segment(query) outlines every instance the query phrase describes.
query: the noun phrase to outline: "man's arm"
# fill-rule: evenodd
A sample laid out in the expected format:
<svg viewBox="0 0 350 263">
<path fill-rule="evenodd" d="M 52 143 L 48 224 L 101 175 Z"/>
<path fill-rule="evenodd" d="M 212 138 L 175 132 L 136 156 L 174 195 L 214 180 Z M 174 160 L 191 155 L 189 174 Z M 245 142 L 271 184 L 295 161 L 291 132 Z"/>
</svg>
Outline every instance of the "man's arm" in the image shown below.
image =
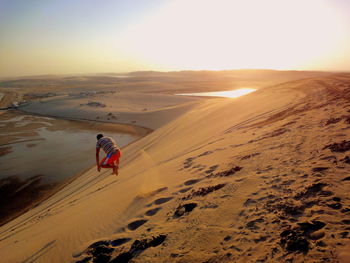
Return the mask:
<svg viewBox="0 0 350 263">
<path fill-rule="evenodd" d="M 96 148 L 96 157 L 97 169 L 99 172 L 101 168 L 99 162 L 99 156 L 100 148 Z"/>
</svg>

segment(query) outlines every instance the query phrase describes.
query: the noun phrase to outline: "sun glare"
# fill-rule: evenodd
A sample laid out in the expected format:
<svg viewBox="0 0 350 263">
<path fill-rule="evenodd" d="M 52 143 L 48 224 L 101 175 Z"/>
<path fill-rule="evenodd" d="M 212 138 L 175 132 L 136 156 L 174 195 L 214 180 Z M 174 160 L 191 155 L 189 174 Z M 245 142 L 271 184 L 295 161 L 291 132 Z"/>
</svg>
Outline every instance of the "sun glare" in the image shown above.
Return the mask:
<svg viewBox="0 0 350 263">
<path fill-rule="evenodd" d="M 173 0 L 151 17 L 141 23 L 128 28 L 118 39 L 118 48 L 156 67 L 166 69 L 222 69 L 245 68 L 273 68 L 277 69 L 311 67 L 314 61 L 318 62 L 324 57 L 331 57 L 347 43 L 344 39 L 344 27 L 329 0 L 266 0 L 262 1 L 250 0 Z"/>
<path fill-rule="evenodd" d="M 248 94 L 253 92 L 257 90 L 256 89 L 246 88 L 242 88 L 240 89 L 239 89 L 228 91 L 209 92 L 191 93 L 176 94 L 176 95 L 193 96 L 201 96 L 218 97 L 237 98 Z"/>
</svg>

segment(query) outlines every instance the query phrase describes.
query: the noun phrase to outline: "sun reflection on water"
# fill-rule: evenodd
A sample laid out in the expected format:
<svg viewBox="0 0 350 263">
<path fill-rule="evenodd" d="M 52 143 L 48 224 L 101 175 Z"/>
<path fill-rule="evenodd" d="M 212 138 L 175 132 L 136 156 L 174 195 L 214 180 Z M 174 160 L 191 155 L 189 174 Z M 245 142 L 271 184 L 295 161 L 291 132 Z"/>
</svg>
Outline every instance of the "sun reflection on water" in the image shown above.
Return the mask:
<svg viewBox="0 0 350 263">
<path fill-rule="evenodd" d="M 228 91 L 209 92 L 190 93 L 186 93 L 178 94 L 175 95 L 194 96 L 204 96 L 219 97 L 236 98 L 241 96 L 246 95 L 255 91 L 256 91 L 256 89 L 248 88 L 243 88 L 239 89 Z"/>
</svg>

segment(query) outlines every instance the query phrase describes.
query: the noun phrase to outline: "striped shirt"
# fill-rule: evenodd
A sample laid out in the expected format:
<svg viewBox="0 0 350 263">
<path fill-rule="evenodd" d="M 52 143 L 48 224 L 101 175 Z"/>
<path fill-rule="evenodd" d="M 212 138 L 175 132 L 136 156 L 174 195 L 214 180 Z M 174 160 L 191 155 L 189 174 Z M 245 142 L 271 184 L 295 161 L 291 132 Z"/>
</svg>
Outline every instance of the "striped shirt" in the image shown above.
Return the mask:
<svg viewBox="0 0 350 263">
<path fill-rule="evenodd" d="M 102 148 L 105 152 L 107 155 L 111 155 L 115 153 L 119 150 L 119 148 L 113 139 L 109 137 L 102 137 L 97 141 L 96 148 Z"/>
</svg>

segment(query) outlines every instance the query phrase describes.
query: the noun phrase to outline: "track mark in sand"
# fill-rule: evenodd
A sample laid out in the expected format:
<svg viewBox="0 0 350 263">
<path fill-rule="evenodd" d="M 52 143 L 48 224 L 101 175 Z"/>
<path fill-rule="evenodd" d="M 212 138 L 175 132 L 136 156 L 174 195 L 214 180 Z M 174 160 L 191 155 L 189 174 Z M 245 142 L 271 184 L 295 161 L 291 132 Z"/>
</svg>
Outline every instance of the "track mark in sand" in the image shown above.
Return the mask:
<svg viewBox="0 0 350 263">
<path fill-rule="evenodd" d="M 329 118 L 331 119 L 321 121 L 321 125 L 327 126 L 333 124 L 340 122 L 342 120 L 344 120 L 344 123 L 349 124 L 350 124 L 350 116 L 346 115 L 343 115 L 343 116 L 335 118 Z"/>
<path fill-rule="evenodd" d="M 329 149 L 333 152 L 345 152 L 350 150 L 350 141 L 343 140 L 342 142 L 337 143 L 333 143 L 325 146 L 323 149 Z"/>
<path fill-rule="evenodd" d="M 156 199 L 155 201 L 152 202 L 156 205 L 159 205 L 167 202 L 173 199 L 175 197 L 165 197 L 163 198 Z"/>
<path fill-rule="evenodd" d="M 347 213 L 350 212 L 350 207 L 346 208 L 344 208 L 340 211 L 343 213 Z"/>
<path fill-rule="evenodd" d="M 321 183 L 315 183 L 305 188 L 307 189 L 303 192 L 297 193 L 294 198 L 297 200 L 313 197 L 314 197 L 317 195 L 323 195 L 332 194 L 334 193 L 329 193 L 325 191 L 323 191 L 323 188 L 327 186 L 329 184 Z"/>
<path fill-rule="evenodd" d="M 199 208 L 200 209 L 215 209 L 220 206 L 216 205 L 218 204 L 213 203 L 208 203 L 204 205 Z"/>
<path fill-rule="evenodd" d="M 257 203 L 257 201 L 253 199 L 249 198 L 244 202 L 243 206 L 245 206 L 246 207 Z"/>
<path fill-rule="evenodd" d="M 345 157 L 339 160 L 344 163 L 350 164 L 350 157 L 349 156 L 345 156 Z"/>
<path fill-rule="evenodd" d="M 242 160 L 246 160 L 254 157 L 260 155 L 260 153 L 254 153 L 252 154 L 246 155 L 240 158 Z"/>
<path fill-rule="evenodd" d="M 199 188 L 198 190 L 192 190 L 192 192 L 186 196 L 180 199 L 182 200 L 186 200 L 194 198 L 192 197 L 201 196 L 205 196 L 224 187 L 227 184 L 219 184 L 217 185 L 211 186 Z"/>
<path fill-rule="evenodd" d="M 248 141 L 248 144 L 253 143 L 266 139 L 279 136 L 284 134 L 285 133 L 291 131 L 288 129 L 284 128 L 281 128 L 277 129 L 269 133 L 268 133 L 257 139 L 255 139 Z"/>
<path fill-rule="evenodd" d="M 281 239 L 280 242 L 283 248 L 289 252 L 301 252 L 307 254 L 310 248 L 310 240 L 319 240 L 325 236 L 324 232 L 315 232 L 327 225 L 321 221 L 314 220 L 311 222 L 306 222 L 298 223 L 298 227 L 291 229 L 291 226 L 290 226 L 280 234 Z"/>
<path fill-rule="evenodd" d="M 119 238 L 111 241 L 109 240 L 101 240 L 93 243 L 87 248 L 82 252 L 72 256 L 76 258 L 79 257 L 83 257 L 83 258 L 77 261 L 75 261 L 75 263 L 79 263 L 100 262 L 110 262 L 111 256 L 114 251 L 115 251 L 115 247 L 118 247 L 125 244 L 131 240 L 131 238 Z"/>
<path fill-rule="evenodd" d="M 191 167 L 190 169 L 192 173 L 195 173 L 203 171 L 206 167 L 206 166 L 201 164 L 197 164 L 197 165 Z"/>
<path fill-rule="evenodd" d="M 130 223 L 129 223 L 127 227 L 128 227 L 129 230 L 133 231 L 140 227 L 147 222 L 149 221 L 145 219 L 141 219 L 139 220 L 134 221 Z"/>
<path fill-rule="evenodd" d="M 281 126 L 284 127 L 297 123 L 296 121 L 291 121 L 287 123 L 286 123 L 283 125 Z"/>
<path fill-rule="evenodd" d="M 237 166 L 233 166 L 232 168 L 225 170 L 224 171 L 213 174 L 211 174 L 207 176 L 208 178 L 215 177 L 226 177 L 231 176 L 235 174 L 241 170 L 243 169 L 243 167 Z"/>
<path fill-rule="evenodd" d="M 195 184 L 201 181 L 201 179 L 192 179 L 190 180 L 189 180 L 185 182 L 184 183 L 185 186 L 187 186 Z"/>
<path fill-rule="evenodd" d="M 281 185 L 286 186 L 292 185 L 292 184 L 296 181 L 292 179 L 290 180 L 286 180 L 281 182 Z"/>
<path fill-rule="evenodd" d="M 219 166 L 220 165 L 214 165 L 210 167 L 208 167 L 210 168 L 205 171 L 206 174 L 210 174 L 214 172 Z"/>
<path fill-rule="evenodd" d="M 343 119 L 340 117 L 336 118 L 331 118 L 325 121 L 322 121 L 321 124 L 325 123 L 324 124 L 325 126 L 329 126 L 328 125 L 337 123 L 341 121 Z"/>
<path fill-rule="evenodd" d="M 157 189 L 149 192 L 137 195 L 135 199 L 139 199 L 142 198 L 142 199 L 151 197 L 156 195 L 168 189 L 168 187 L 164 187 Z"/>
<path fill-rule="evenodd" d="M 84 258 L 75 262 L 75 263 L 79 263 L 100 262 L 109 262 L 109 261 L 114 250 L 114 248 L 110 247 L 110 242 L 106 240 L 101 240 L 103 241 L 98 241 L 92 244 L 80 254 L 76 257 L 84 256 Z"/>
<path fill-rule="evenodd" d="M 341 198 L 337 197 L 333 197 L 333 198 L 326 200 L 326 205 L 331 208 L 336 210 L 341 209 L 343 205 L 342 206 L 341 200 L 342 202 Z"/>
<path fill-rule="evenodd" d="M 193 160 L 196 158 L 192 157 L 191 158 L 187 158 L 183 163 L 183 169 L 185 169 L 190 168 L 193 164 Z"/>
<path fill-rule="evenodd" d="M 261 228 L 256 224 L 259 223 L 263 223 L 264 221 L 264 220 L 261 216 L 260 218 L 252 220 L 248 222 L 247 222 L 245 227 L 250 230 L 257 230 Z"/>
<path fill-rule="evenodd" d="M 347 231 L 343 231 L 345 232 L 340 232 L 339 235 L 339 237 L 345 239 L 343 238 L 348 238 L 349 232 Z"/>
<path fill-rule="evenodd" d="M 196 203 L 187 203 L 185 204 L 180 204 L 176 209 L 173 216 L 174 218 L 178 218 L 184 215 L 189 213 L 199 205 Z"/>
<path fill-rule="evenodd" d="M 312 172 L 321 172 L 325 171 L 329 169 L 329 167 L 314 167 L 313 169 L 312 167 Z"/>
<path fill-rule="evenodd" d="M 208 155 L 214 152 L 212 151 L 207 151 L 205 152 L 204 152 L 198 155 L 197 157 L 200 157 Z"/>
<path fill-rule="evenodd" d="M 54 241 L 49 242 L 36 252 L 21 263 L 30 263 L 35 262 L 35 261 L 46 253 L 53 248 L 55 243 L 56 243 L 56 240 L 52 240 Z"/>
<path fill-rule="evenodd" d="M 270 165 L 266 166 L 266 167 L 262 169 L 258 168 L 256 170 L 257 172 L 255 173 L 259 174 L 264 173 L 270 171 L 274 169 L 271 165 Z"/>
<path fill-rule="evenodd" d="M 76 261 L 75 263 L 88 263 L 92 262 L 90 260 L 93 258 L 91 257 L 87 257 L 81 260 Z"/>
<path fill-rule="evenodd" d="M 158 211 L 162 209 L 161 207 L 158 207 L 151 209 L 145 212 L 145 215 L 148 216 L 152 216 L 156 214 L 157 212 L 158 214 Z"/>
<path fill-rule="evenodd" d="M 301 205 L 291 201 L 284 201 L 280 198 L 276 198 L 273 202 L 269 202 L 264 205 L 264 208 L 271 213 L 279 214 L 281 218 L 286 216 L 289 217 L 299 217 L 303 215 L 305 210 L 308 206 L 312 206 L 313 204 L 311 203 L 307 205 L 305 204 L 301 204 Z"/>
</svg>

